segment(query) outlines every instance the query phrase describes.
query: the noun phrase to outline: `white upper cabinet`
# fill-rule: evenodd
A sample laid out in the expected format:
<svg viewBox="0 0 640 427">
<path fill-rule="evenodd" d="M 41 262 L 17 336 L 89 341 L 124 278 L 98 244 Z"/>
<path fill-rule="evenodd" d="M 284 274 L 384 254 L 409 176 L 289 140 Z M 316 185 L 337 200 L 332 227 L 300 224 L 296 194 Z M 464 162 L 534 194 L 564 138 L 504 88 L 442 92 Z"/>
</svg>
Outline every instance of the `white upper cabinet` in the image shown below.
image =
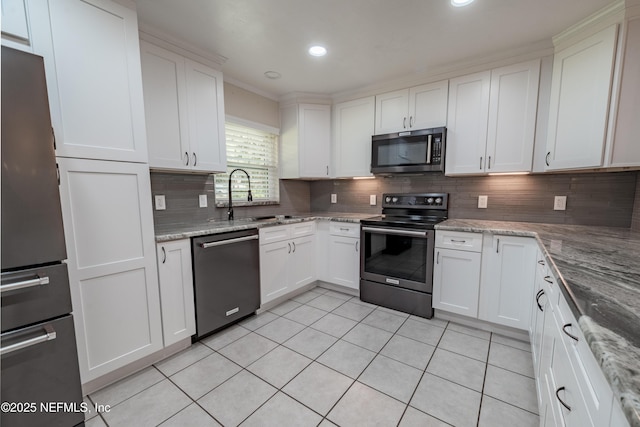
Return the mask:
<svg viewBox="0 0 640 427">
<path fill-rule="evenodd" d="M 180 55 L 146 42 L 141 41 L 141 53 L 147 133 L 149 149 L 149 164 L 151 168 L 189 171 L 218 172 L 226 172 L 226 148 L 224 132 L 224 108 L 222 74 L 206 66 L 187 59 Z"/>
<path fill-rule="evenodd" d="M 375 135 L 404 131 L 445 126 L 447 119 L 448 80 L 433 83 L 387 93 L 376 96 Z"/>
<path fill-rule="evenodd" d="M 612 106 L 616 113 L 616 120 L 614 128 L 613 141 L 610 152 L 610 157 L 607 166 L 614 167 L 640 166 L 640 144 L 638 144 L 638 135 L 640 135 L 640 121 L 637 116 L 640 108 L 640 17 L 636 17 L 625 22 L 624 35 L 623 63 L 621 67 L 620 78 L 619 93 L 617 105 Z"/>
<path fill-rule="evenodd" d="M 484 172 L 490 90 L 491 71 L 480 72 L 450 80 L 447 132 L 446 159 L 445 173 L 449 175 L 454 174 L 476 174 Z"/>
<path fill-rule="evenodd" d="M 30 52 L 32 51 L 31 46 L 27 12 L 25 0 L 2 0 L 1 5 L 2 44 L 14 48 Z"/>
<path fill-rule="evenodd" d="M 469 174 L 480 174 L 492 172 L 512 172 L 531 171 L 535 133 L 540 67 L 540 60 L 535 60 L 458 78 L 451 80 L 448 117 L 446 165 L 445 171 L 448 175 Z"/>
<path fill-rule="evenodd" d="M 371 138 L 374 132 L 375 108 L 375 97 L 370 97 L 341 103 L 334 105 L 333 118 L 333 129 L 334 135 L 333 142 L 334 176 L 338 178 L 371 176 Z"/>
<path fill-rule="evenodd" d="M 294 178 L 329 178 L 329 174 L 331 134 L 331 105 L 311 104 L 294 104 L 281 109 L 281 178 L 285 179 Z"/>
<path fill-rule="evenodd" d="M 34 37 L 34 52 L 44 56 L 52 119 L 56 137 L 56 156 L 147 163 L 147 150 L 138 35 L 137 17 L 135 11 L 115 2 L 104 0 L 50 0 L 48 4 L 48 16 L 45 11 L 47 5 L 43 3 L 34 4 L 30 11 L 31 26 Z"/>
<path fill-rule="evenodd" d="M 602 166 L 607 129 L 610 96 L 614 65 L 618 25 L 612 26 L 554 54 L 554 63 L 549 118 L 549 127 L 547 145 L 546 166 L 547 170 L 590 168 Z"/>
<path fill-rule="evenodd" d="M 508 172 L 531 171 L 532 163 L 535 133 L 540 67 L 540 60 L 536 60 L 492 70 L 491 77 L 489 112 L 486 153 L 487 164 L 485 172 Z"/>
</svg>

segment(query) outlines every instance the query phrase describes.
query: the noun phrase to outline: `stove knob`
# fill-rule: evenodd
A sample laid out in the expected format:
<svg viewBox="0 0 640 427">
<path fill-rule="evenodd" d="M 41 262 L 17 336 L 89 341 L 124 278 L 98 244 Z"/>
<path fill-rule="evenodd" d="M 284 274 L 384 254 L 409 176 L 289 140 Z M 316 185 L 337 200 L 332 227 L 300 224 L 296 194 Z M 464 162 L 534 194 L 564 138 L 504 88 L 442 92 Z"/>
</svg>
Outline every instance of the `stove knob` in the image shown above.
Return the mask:
<svg viewBox="0 0 640 427">
<path fill-rule="evenodd" d="M 387 196 L 385 199 L 385 202 L 388 203 L 391 201 L 391 197 Z"/>
<path fill-rule="evenodd" d="M 392 200 L 393 203 L 395 203 L 399 200 L 398 199 L 397 197 L 393 197 Z"/>
<path fill-rule="evenodd" d="M 408 202 L 409 205 L 415 205 L 416 203 L 416 199 L 415 197 L 411 197 Z"/>
<path fill-rule="evenodd" d="M 426 199 L 427 204 L 429 204 L 429 205 L 433 204 L 434 200 L 432 197 L 430 197 Z"/>
<path fill-rule="evenodd" d="M 435 199 L 435 203 L 438 205 L 441 205 L 442 203 L 442 198 L 439 197 Z"/>
</svg>

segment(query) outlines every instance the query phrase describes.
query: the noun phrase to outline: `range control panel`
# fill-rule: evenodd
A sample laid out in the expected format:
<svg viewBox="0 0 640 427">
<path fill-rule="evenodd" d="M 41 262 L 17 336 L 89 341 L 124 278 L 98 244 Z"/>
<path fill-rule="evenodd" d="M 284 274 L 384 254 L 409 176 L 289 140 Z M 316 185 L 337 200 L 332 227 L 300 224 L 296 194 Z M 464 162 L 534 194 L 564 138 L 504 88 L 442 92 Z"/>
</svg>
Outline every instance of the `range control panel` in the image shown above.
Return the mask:
<svg viewBox="0 0 640 427">
<path fill-rule="evenodd" d="M 448 206 L 448 193 L 402 193 L 400 194 L 383 194 L 383 208 L 396 208 L 435 209 L 439 209 L 446 210 Z"/>
</svg>

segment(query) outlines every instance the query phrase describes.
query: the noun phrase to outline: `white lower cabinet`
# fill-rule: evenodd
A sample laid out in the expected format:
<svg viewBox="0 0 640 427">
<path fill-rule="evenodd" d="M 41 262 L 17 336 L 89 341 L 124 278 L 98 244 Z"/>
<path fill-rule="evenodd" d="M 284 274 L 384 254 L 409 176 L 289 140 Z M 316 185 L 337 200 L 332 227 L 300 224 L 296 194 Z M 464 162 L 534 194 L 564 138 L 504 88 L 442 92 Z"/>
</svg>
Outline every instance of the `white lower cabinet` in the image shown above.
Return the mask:
<svg viewBox="0 0 640 427">
<path fill-rule="evenodd" d="M 483 266 L 483 273 L 480 287 L 481 288 L 478 318 L 494 323 L 528 331 L 531 319 L 531 307 L 530 296 L 534 285 L 536 248 L 537 244 L 533 238 L 497 235 L 485 235 L 482 258 Z"/>
<path fill-rule="evenodd" d="M 337 222 L 331 222 L 328 241 L 329 261 L 328 269 L 329 273 L 328 282 L 359 291 L 360 269 L 360 228 L 359 224 L 352 224 Z"/>
<path fill-rule="evenodd" d="M 195 313 L 191 253 L 191 239 L 176 240 L 157 244 L 157 252 L 162 322 L 164 345 L 168 346 L 195 334 Z"/>
<path fill-rule="evenodd" d="M 436 231 L 434 276 L 433 281 L 433 307 L 441 310 L 476 318 L 478 314 L 478 303 L 480 288 L 482 234 L 461 232 Z"/>
<path fill-rule="evenodd" d="M 303 222 L 301 223 L 263 228 L 259 230 L 260 240 L 260 269 L 261 291 L 261 304 L 263 305 L 316 280 L 315 257 L 315 222 Z"/>
<path fill-rule="evenodd" d="M 148 165 L 144 164 L 63 158 L 58 158 L 60 173 L 60 191 L 68 259 L 68 267 L 81 378 L 83 384 L 160 350 L 163 346 L 158 281 Z"/>
</svg>

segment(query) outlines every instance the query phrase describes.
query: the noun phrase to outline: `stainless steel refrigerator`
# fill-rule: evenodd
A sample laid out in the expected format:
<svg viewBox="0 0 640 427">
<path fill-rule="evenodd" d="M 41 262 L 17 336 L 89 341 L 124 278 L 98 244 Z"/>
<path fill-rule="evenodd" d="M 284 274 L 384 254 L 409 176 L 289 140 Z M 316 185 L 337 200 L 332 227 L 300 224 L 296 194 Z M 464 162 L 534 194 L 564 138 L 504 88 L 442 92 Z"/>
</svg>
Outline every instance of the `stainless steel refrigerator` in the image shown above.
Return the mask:
<svg viewBox="0 0 640 427">
<path fill-rule="evenodd" d="M 84 420 L 80 379 L 67 268 L 64 261 L 66 254 L 55 156 L 43 61 L 40 57 L 2 46 L 1 69 L 1 280 L 0 288 L 1 304 L 1 400 L 13 406 L 5 406 L 0 414 L 0 423 L 3 427 L 20 426 L 69 426 L 82 425 Z"/>
</svg>

